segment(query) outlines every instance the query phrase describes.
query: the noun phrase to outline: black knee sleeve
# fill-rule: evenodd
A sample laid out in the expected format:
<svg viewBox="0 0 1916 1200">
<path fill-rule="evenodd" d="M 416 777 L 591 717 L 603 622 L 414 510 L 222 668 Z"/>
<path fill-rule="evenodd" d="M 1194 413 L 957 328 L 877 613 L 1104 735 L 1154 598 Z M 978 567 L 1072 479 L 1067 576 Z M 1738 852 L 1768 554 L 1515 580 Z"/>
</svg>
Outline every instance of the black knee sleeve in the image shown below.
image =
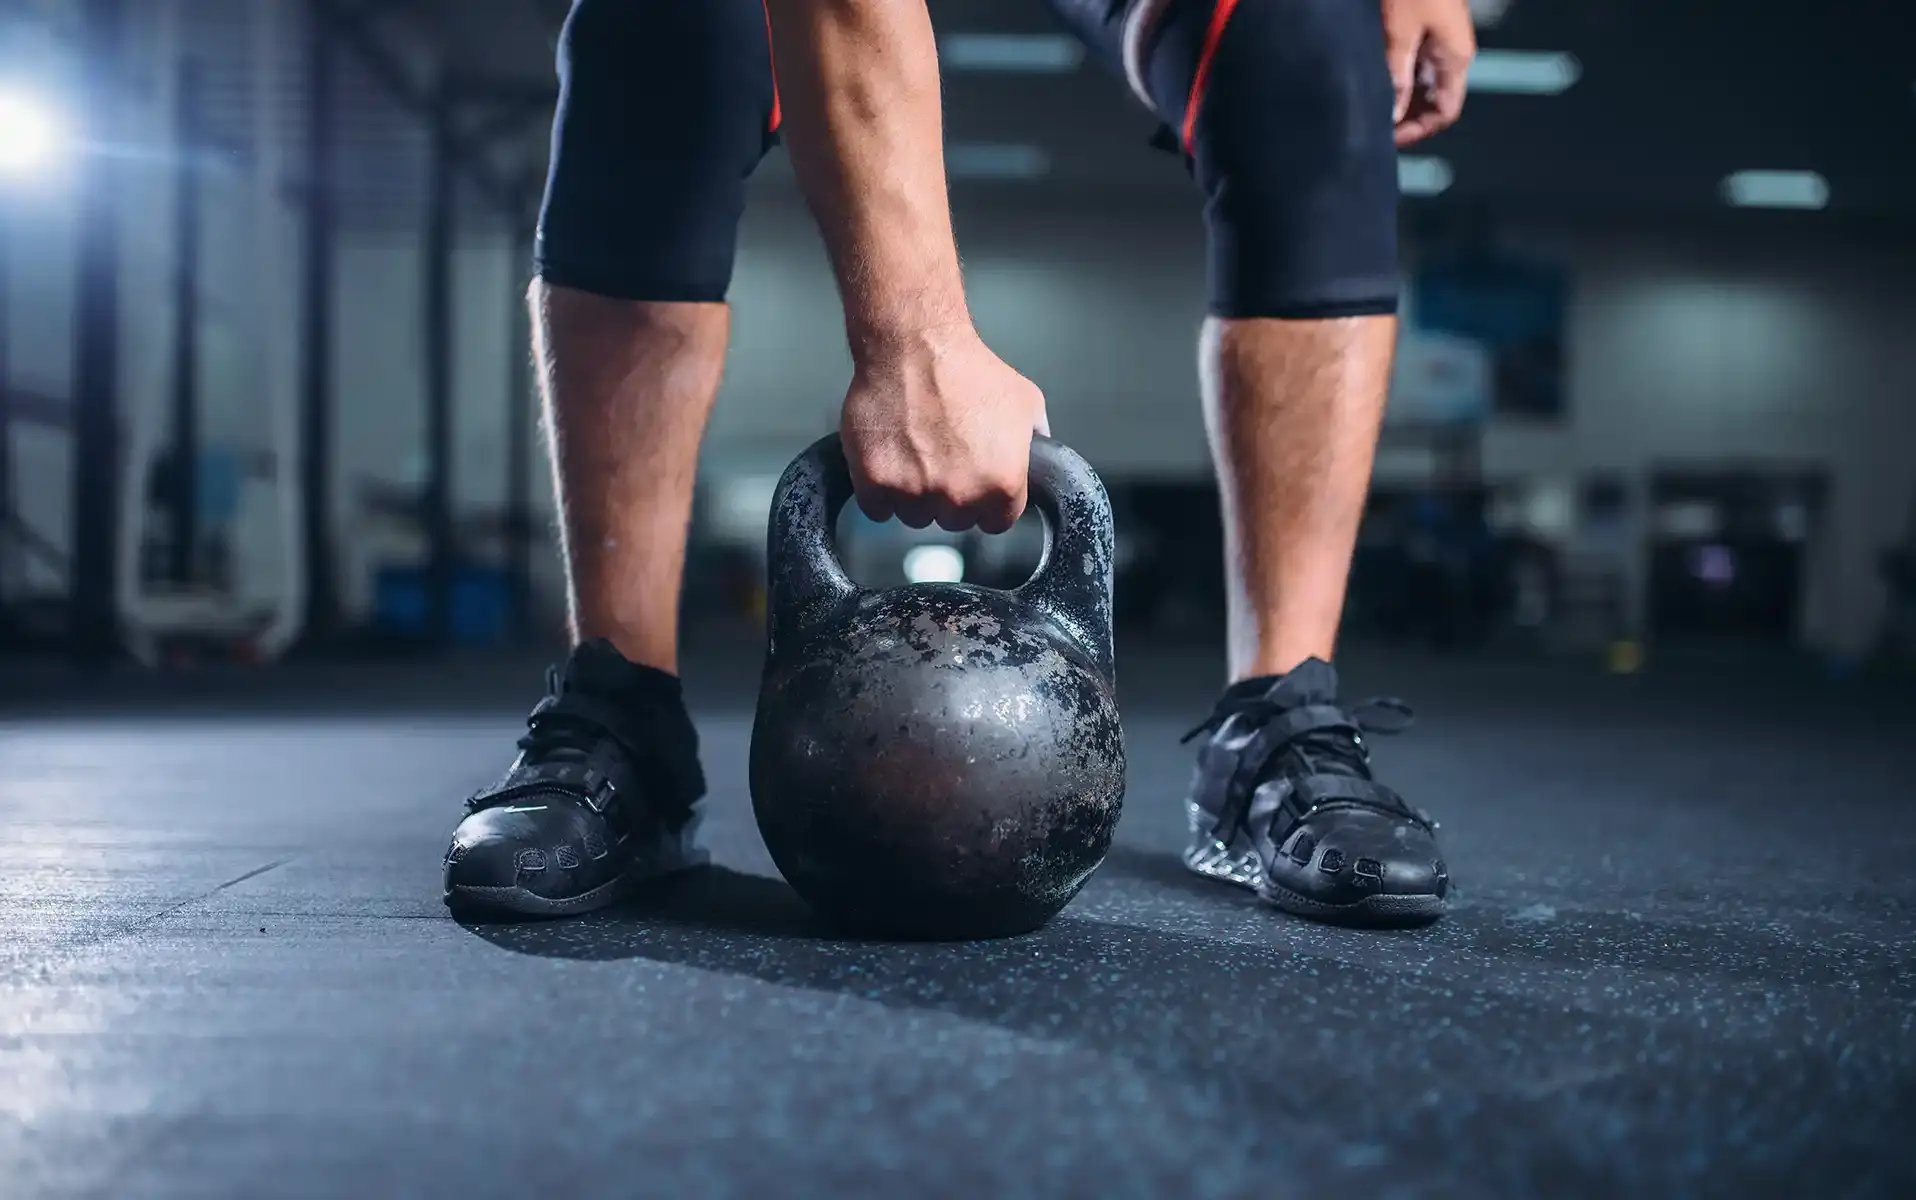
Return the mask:
<svg viewBox="0 0 1916 1200">
<path fill-rule="evenodd" d="M 616 298 L 655 301 L 713 302 L 723 300 L 731 278 L 746 181 L 772 141 L 778 113 L 763 0 L 575 0 L 560 40 L 558 63 L 560 86 L 549 173 L 537 231 L 535 271 L 549 283 Z"/>
<path fill-rule="evenodd" d="M 1159 143 L 1184 155 L 1205 196 L 1210 306 L 1217 316 L 1300 319 L 1395 312 L 1399 293 L 1396 153 L 1393 140 L 1393 94 L 1385 58 L 1380 6 L 1373 0 L 1051 0 L 1052 6 L 1102 60 L 1130 80 L 1167 127 Z M 1126 71 L 1125 38 L 1141 14 L 1146 21 Z"/>
</svg>

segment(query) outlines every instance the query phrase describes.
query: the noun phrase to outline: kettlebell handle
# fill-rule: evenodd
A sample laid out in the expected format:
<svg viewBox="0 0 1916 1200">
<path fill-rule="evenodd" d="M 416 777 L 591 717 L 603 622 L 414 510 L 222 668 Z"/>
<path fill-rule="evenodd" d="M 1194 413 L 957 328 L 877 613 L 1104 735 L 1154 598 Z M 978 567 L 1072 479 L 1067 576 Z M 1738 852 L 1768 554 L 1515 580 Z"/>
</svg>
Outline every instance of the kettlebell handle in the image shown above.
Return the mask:
<svg viewBox="0 0 1916 1200">
<path fill-rule="evenodd" d="M 778 483 L 771 506 L 767 548 L 767 612 L 768 657 L 775 657 L 787 643 L 795 642 L 805 630 L 825 620 L 839 605 L 862 590 L 848 577 L 835 551 L 834 530 L 838 516 L 854 492 L 839 436 L 834 433 L 816 441 L 789 464 Z"/>
<path fill-rule="evenodd" d="M 1071 635 L 1107 679 L 1114 677 L 1112 634 L 1113 524 L 1109 500 L 1097 475 L 1081 456 L 1053 438 L 1034 436 L 1031 447 L 1029 495 L 1044 520 L 1046 545 L 1034 576 L 1011 594 L 1038 607 Z M 848 576 L 836 552 L 833 535 L 838 516 L 854 492 L 840 437 L 835 433 L 819 439 L 793 461 L 782 476 L 773 499 L 768 540 L 767 620 L 771 654 L 821 621 L 861 590 Z"/>
<path fill-rule="evenodd" d="M 1109 500 L 1101 481 L 1085 459 L 1063 443 L 1038 434 L 1032 440 L 1029 481 L 1030 503 L 1040 511 L 1045 529 L 1044 549 L 1033 577 L 1012 594 L 1043 609 L 1053 620 L 1065 627 L 1107 680 L 1115 680 L 1113 637 L 1113 591 L 1114 525 Z"/>
</svg>

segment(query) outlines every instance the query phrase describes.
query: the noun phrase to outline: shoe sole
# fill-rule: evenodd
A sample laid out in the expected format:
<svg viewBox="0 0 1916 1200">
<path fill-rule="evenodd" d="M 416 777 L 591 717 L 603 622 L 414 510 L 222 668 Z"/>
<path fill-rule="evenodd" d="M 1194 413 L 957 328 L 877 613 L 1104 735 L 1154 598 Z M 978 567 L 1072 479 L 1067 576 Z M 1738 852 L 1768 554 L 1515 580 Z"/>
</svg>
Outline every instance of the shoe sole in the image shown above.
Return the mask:
<svg viewBox="0 0 1916 1200">
<path fill-rule="evenodd" d="M 698 822 L 696 818 L 682 830 L 677 841 L 665 843 L 658 853 L 645 860 L 635 859 L 619 877 L 577 896 L 558 898 L 543 897 L 519 885 L 496 887 L 456 885 L 443 889 L 443 901 L 457 919 L 498 920 L 548 919 L 580 915 L 616 904 L 647 885 L 663 882 L 709 865 L 709 853 L 692 842 Z"/>
<path fill-rule="evenodd" d="M 1288 913 L 1323 923 L 1364 928 L 1412 928 L 1434 923 L 1447 913 L 1446 897 L 1435 894 L 1377 894 L 1348 905 L 1332 905 L 1303 896 L 1267 882 L 1257 886 L 1256 891 L 1261 901 Z"/>
<path fill-rule="evenodd" d="M 1437 894 L 1376 894 L 1350 904 L 1338 905 L 1315 900 L 1266 881 L 1255 851 L 1242 845 L 1230 845 L 1213 838 L 1206 832 L 1203 813 L 1196 805 L 1186 802 L 1192 840 L 1182 856 L 1186 868 L 1203 878 L 1253 892 L 1261 902 L 1290 914 L 1326 924 L 1366 928 L 1408 928 L 1431 924 L 1447 914 L 1447 898 Z"/>
</svg>

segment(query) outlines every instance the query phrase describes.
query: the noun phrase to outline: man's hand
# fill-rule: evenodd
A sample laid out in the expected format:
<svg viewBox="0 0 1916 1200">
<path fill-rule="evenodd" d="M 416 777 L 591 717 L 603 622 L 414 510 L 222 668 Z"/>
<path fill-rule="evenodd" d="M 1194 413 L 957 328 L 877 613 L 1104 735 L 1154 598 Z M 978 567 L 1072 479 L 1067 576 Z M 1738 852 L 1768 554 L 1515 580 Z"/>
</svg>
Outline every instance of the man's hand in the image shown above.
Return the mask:
<svg viewBox="0 0 1916 1200">
<path fill-rule="evenodd" d="M 1395 143 L 1402 148 L 1450 126 L 1459 116 L 1464 105 L 1468 69 L 1477 52 L 1474 27 L 1467 0 L 1382 0 L 1389 66 L 1395 89 Z"/>
<path fill-rule="evenodd" d="M 995 355 L 966 321 L 859 355 L 842 414 L 841 434 L 860 507 L 872 519 L 882 521 L 894 515 L 914 529 L 935 523 L 951 532 L 977 527 L 989 534 L 1008 530 L 1025 508 L 1031 434 L 1048 432 L 1042 391 Z"/>
<path fill-rule="evenodd" d="M 940 82 L 934 30 L 924 0 L 767 0 L 788 147 L 801 185 L 816 217 L 839 284 L 855 371 L 842 414 L 841 433 L 860 508 L 879 521 L 895 515 L 909 525 L 1003 532 L 1024 510 L 1031 432 L 1045 427 L 1041 392 L 987 349 L 971 324 L 950 218 L 943 158 Z"/>
</svg>

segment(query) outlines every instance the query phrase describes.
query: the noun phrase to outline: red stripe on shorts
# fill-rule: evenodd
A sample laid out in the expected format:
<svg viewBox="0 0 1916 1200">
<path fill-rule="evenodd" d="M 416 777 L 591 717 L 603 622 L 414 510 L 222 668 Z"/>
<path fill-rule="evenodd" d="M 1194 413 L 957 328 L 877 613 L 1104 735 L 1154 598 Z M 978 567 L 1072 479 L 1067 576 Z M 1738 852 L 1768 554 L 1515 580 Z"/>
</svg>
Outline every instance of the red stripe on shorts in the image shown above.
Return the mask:
<svg viewBox="0 0 1916 1200">
<path fill-rule="evenodd" d="M 768 3 L 764 3 L 768 43 L 768 56 L 773 66 L 773 99 L 767 127 L 768 132 L 776 132 L 780 125 L 782 116 L 776 77 L 775 56 L 772 50 L 771 22 Z"/>
<path fill-rule="evenodd" d="M 1186 154 L 1192 153 L 1196 123 L 1214 57 L 1230 16 L 1237 4 L 1237 0 L 1217 0 L 1206 33 L 1190 91 L 1180 140 Z"/>
</svg>

